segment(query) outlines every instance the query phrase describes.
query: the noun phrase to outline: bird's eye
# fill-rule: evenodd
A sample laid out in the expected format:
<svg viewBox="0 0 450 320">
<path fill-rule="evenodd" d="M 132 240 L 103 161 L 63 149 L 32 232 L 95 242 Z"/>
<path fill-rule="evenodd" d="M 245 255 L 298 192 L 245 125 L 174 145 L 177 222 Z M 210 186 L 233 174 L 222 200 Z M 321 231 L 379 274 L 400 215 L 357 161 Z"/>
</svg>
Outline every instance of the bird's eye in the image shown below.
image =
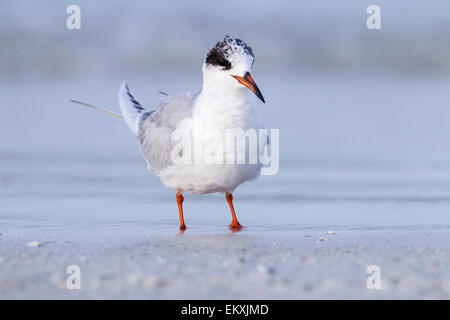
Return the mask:
<svg viewBox="0 0 450 320">
<path fill-rule="evenodd" d="M 206 58 L 206 63 L 217 66 L 223 67 L 223 70 L 227 70 L 231 69 L 231 64 L 229 60 L 228 60 L 224 57 L 222 52 L 216 48 L 213 48 L 208 54 Z"/>
<path fill-rule="evenodd" d="M 219 65 L 222 66 L 226 67 L 229 63 L 227 60 L 223 59 L 219 59 L 218 62 Z"/>
<path fill-rule="evenodd" d="M 221 56 L 219 56 L 218 58 L 217 56 L 216 62 L 215 64 L 219 66 L 223 67 L 223 70 L 229 70 L 231 67 L 231 63 L 225 58 Z"/>
</svg>

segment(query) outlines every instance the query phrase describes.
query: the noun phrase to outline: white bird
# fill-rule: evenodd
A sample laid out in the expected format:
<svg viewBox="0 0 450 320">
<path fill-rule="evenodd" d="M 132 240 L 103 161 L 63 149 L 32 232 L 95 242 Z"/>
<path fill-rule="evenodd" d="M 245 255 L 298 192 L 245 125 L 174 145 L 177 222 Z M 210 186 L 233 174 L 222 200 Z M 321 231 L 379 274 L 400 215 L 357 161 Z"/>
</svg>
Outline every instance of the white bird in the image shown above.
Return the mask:
<svg viewBox="0 0 450 320">
<path fill-rule="evenodd" d="M 232 192 L 243 182 L 256 179 L 260 175 L 261 163 L 231 163 L 207 163 L 200 161 L 178 163 L 174 159 L 174 154 L 183 157 L 192 149 L 178 146 L 173 137 L 176 130 L 189 135 L 193 146 L 201 145 L 203 150 L 209 150 L 216 156 L 223 159 L 230 151 L 223 148 L 223 139 L 216 137 L 223 137 L 228 130 L 243 130 L 264 128 L 251 91 L 263 102 L 265 101 L 258 87 L 250 75 L 254 60 L 253 50 L 240 39 L 226 36 L 207 53 L 203 66 L 203 84 L 200 91 L 177 96 L 168 96 L 154 109 L 146 109 L 136 100 L 126 83 L 122 84 L 119 91 L 119 99 L 120 109 L 124 120 L 133 133 L 137 136 L 141 152 L 150 170 L 154 171 L 164 185 L 176 192 L 180 223 L 180 230 L 186 230 L 182 208 L 183 198 L 182 192 L 204 194 L 218 192 L 224 193 L 232 215 L 232 221 L 229 227 L 236 232 L 243 227 L 238 221 L 233 205 Z M 120 115 L 77 101 L 73 101 L 105 112 L 121 119 Z M 238 153 L 238 147 L 231 152 Z M 263 148 L 267 147 L 265 140 Z M 188 160 L 193 160 L 190 154 Z"/>
</svg>

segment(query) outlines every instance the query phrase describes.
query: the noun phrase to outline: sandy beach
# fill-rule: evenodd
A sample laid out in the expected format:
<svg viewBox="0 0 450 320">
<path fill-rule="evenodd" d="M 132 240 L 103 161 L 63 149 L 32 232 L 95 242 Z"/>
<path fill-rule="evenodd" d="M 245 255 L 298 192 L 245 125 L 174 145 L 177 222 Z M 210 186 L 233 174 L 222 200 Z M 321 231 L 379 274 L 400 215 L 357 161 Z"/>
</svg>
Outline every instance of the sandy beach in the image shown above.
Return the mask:
<svg viewBox="0 0 450 320">
<path fill-rule="evenodd" d="M 5 299 L 25 298 L 30 299 L 105 299 L 276 299 L 448 299 L 450 295 L 449 247 L 447 243 L 450 233 L 448 229 L 436 228 L 363 228 L 351 230 L 338 229 L 334 235 L 327 235 L 327 228 L 302 228 L 286 231 L 259 230 L 251 227 L 238 234 L 197 232 L 189 230 L 183 235 L 151 235 L 152 225 L 133 228 L 133 235 L 129 235 L 130 227 L 101 226 L 101 233 L 92 229 L 70 234 L 61 230 L 48 231 L 45 237 L 38 235 L 17 237 L 8 233 L 2 235 L 0 251 L 0 298 Z M 366 283 L 368 275 L 365 271 L 369 265 L 379 265 L 381 272 L 381 290 L 368 290 Z M 69 265 L 79 265 L 81 272 L 81 290 L 69 290 L 66 285 L 68 275 L 65 271 Z M 38 239 L 39 247 L 27 247 L 30 239 Z M 221 227 L 204 225 L 196 228 L 217 230 Z"/>
</svg>

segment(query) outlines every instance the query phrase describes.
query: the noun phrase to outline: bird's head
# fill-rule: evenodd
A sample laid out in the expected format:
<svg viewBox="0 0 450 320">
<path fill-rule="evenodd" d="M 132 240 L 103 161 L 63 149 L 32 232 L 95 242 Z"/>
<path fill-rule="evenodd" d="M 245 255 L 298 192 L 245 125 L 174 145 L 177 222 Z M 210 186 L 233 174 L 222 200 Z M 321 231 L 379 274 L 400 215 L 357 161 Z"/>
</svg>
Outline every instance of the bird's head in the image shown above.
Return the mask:
<svg viewBox="0 0 450 320">
<path fill-rule="evenodd" d="M 203 67 L 204 78 L 210 81 L 225 87 L 233 87 L 241 89 L 246 87 L 250 90 L 263 102 L 265 102 L 264 98 L 258 87 L 252 77 L 250 72 L 251 72 L 254 60 L 254 55 L 252 50 L 246 43 L 239 39 L 226 36 L 216 44 L 207 54 Z"/>
</svg>

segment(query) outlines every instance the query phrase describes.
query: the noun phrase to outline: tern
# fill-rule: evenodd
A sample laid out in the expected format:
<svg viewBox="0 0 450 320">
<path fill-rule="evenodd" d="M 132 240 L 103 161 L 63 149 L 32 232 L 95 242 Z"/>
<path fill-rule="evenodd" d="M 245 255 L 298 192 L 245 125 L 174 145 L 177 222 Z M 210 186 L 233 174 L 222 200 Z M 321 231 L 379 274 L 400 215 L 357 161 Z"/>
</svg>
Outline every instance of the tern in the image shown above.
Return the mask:
<svg viewBox="0 0 450 320">
<path fill-rule="evenodd" d="M 180 95 L 169 96 L 161 92 L 165 96 L 160 104 L 152 109 L 147 108 L 137 101 L 126 82 L 122 84 L 119 90 L 119 104 L 122 115 L 78 101 L 72 101 L 104 112 L 115 117 L 123 119 L 136 137 L 143 157 L 147 163 L 148 169 L 154 172 L 165 186 L 175 191 L 181 231 L 186 229 L 183 212 L 183 192 L 199 194 L 224 193 L 232 215 L 232 220 L 229 226 L 232 231 L 239 231 L 243 226 L 239 223 L 234 209 L 232 192 L 243 182 L 254 180 L 260 175 L 261 163 L 206 163 L 202 161 L 186 162 L 178 163 L 173 155 L 183 157 L 192 150 L 184 144 L 180 145 L 173 139 L 176 132 L 189 135 L 193 145 L 201 145 L 203 150 L 210 150 L 217 159 L 228 157 L 230 151 L 223 148 L 223 138 L 227 130 L 233 129 L 245 131 L 249 129 L 259 129 L 264 128 L 255 96 L 265 103 L 263 95 L 251 75 L 254 58 L 253 50 L 244 41 L 226 35 L 208 51 L 202 67 L 203 81 L 201 90 Z M 267 147 L 267 139 L 258 152 Z M 239 151 L 237 147 L 230 152 L 235 153 Z"/>
</svg>

